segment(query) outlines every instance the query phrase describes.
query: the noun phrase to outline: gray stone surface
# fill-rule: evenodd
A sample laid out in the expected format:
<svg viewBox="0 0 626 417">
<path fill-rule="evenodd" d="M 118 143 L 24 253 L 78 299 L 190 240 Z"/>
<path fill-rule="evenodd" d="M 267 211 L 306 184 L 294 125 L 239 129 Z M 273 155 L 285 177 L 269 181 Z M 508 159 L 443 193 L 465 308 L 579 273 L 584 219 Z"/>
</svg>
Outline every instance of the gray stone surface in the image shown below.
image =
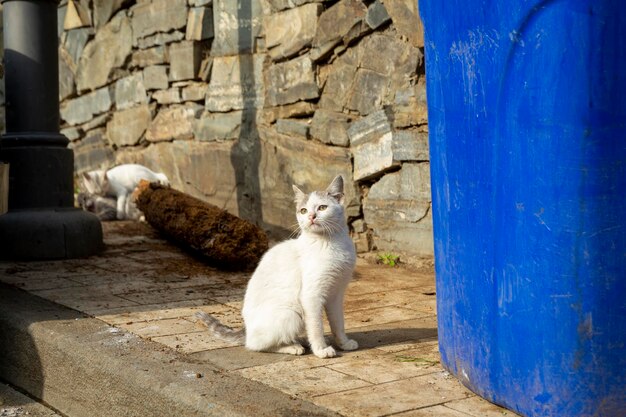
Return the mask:
<svg viewBox="0 0 626 417">
<path fill-rule="evenodd" d="M 163 105 L 170 104 L 181 103 L 182 99 L 181 97 L 180 88 L 173 87 L 175 88 L 170 88 L 166 90 L 161 90 L 155 91 L 152 95 L 152 99 Z"/>
<path fill-rule="evenodd" d="M 63 100 L 73 95 L 76 91 L 75 82 L 75 74 L 76 68 L 70 56 L 63 48 L 59 48 L 59 99 Z"/>
<path fill-rule="evenodd" d="M 158 113 L 150 125 L 146 132 L 145 137 L 149 142 L 167 141 L 185 139 L 191 139 L 193 136 L 193 123 L 196 117 L 201 111 L 202 107 L 195 104 L 188 104 L 184 105 L 175 105 L 168 107 L 162 108 Z"/>
<path fill-rule="evenodd" d="M 425 77 L 421 77 L 419 82 L 414 88 L 398 91 L 397 90 L 393 105 L 394 119 L 394 127 L 401 128 L 424 125 L 427 123 L 427 108 L 425 84 Z"/>
<path fill-rule="evenodd" d="M 107 134 L 110 142 L 119 147 L 136 145 L 140 140 L 150 123 L 152 117 L 150 109 L 146 103 L 142 105 L 125 110 L 114 112 L 111 120 L 107 125 Z"/>
<path fill-rule="evenodd" d="M 142 38 L 137 40 L 137 46 L 142 49 L 148 48 L 156 46 L 166 45 L 173 42 L 177 42 L 183 40 L 185 36 L 185 33 L 181 31 L 172 31 L 174 32 L 162 33 L 157 33 L 153 35 Z"/>
<path fill-rule="evenodd" d="M 70 147 L 74 150 L 74 162 L 76 174 L 96 169 L 109 168 L 115 159 L 113 150 L 108 144 L 105 134 L 105 129 L 96 129 L 86 133 L 82 140 L 78 141 L 72 142 Z"/>
<path fill-rule="evenodd" d="M 279 11 L 300 6 L 304 4 L 311 3 L 322 3 L 332 1 L 330 0 L 267 0 L 270 5 L 274 10 Z"/>
<path fill-rule="evenodd" d="M 62 119 L 71 125 L 77 125 L 89 121 L 94 116 L 105 112 L 112 108 L 112 104 L 111 95 L 107 87 L 95 91 L 67 101 L 60 107 L 60 114 Z"/>
<path fill-rule="evenodd" d="M 69 127 L 67 128 L 59 130 L 61 134 L 65 136 L 71 141 L 75 141 L 81 138 L 82 134 L 82 130 L 76 127 Z"/>
<path fill-rule="evenodd" d="M 66 31 L 64 36 L 63 47 L 69 54 L 72 60 L 74 65 L 78 64 L 86 44 L 90 37 L 94 34 L 93 29 L 89 28 L 80 28 Z"/>
<path fill-rule="evenodd" d="M 88 131 L 105 125 L 109 119 L 110 117 L 110 113 L 106 112 L 97 116 L 85 123 L 79 126 L 82 131 Z"/>
<path fill-rule="evenodd" d="M 411 130 L 401 130 L 393 132 L 392 153 L 395 160 L 402 161 L 407 161 L 428 162 L 429 158 L 428 133 Z"/>
<path fill-rule="evenodd" d="M 350 93 L 357 69 L 358 63 L 352 63 L 340 58 L 339 60 L 332 65 L 320 99 L 320 107 L 338 112 L 343 111 L 346 107 L 346 103 Z"/>
<path fill-rule="evenodd" d="M 292 137 L 308 138 L 309 136 L 310 122 L 300 120 L 286 119 L 277 119 L 275 127 L 277 132 L 284 135 Z"/>
<path fill-rule="evenodd" d="M 282 118 L 300 117 L 305 117 L 312 116 L 316 109 L 316 104 L 301 101 L 296 103 L 275 107 L 266 107 L 259 112 L 258 122 L 265 125 L 269 125 Z"/>
<path fill-rule="evenodd" d="M 286 62 L 273 65 L 266 72 L 266 100 L 268 105 L 273 106 L 282 105 L 308 99 L 313 99 L 319 97 L 319 89 L 316 82 L 315 73 L 311 59 L 306 55 Z"/>
<path fill-rule="evenodd" d="M 194 40 L 198 41 L 212 38 L 214 34 L 212 7 L 193 7 L 189 9 L 188 16 L 185 39 L 188 40 Z"/>
<path fill-rule="evenodd" d="M 167 71 L 168 67 L 165 65 L 151 65 L 144 68 L 143 73 L 144 85 L 147 90 L 162 90 L 167 89 L 169 84 Z"/>
<path fill-rule="evenodd" d="M 128 3 L 128 0 L 92 0 L 93 14 L 93 23 L 96 29 L 99 28 L 108 22 L 111 17 L 121 8 L 124 3 Z"/>
<path fill-rule="evenodd" d="M 384 110 L 380 110 L 364 118 L 353 123 L 348 130 L 354 157 L 354 176 L 356 180 L 360 180 L 372 178 L 379 176 L 391 169 L 400 166 L 403 161 L 429 161 L 428 146 L 428 137 L 427 133 L 411 130 L 403 130 L 397 131 L 393 130 L 389 114 Z"/>
<path fill-rule="evenodd" d="M 206 83 L 198 82 L 193 82 L 183 87 L 181 93 L 183 101 L 204 101 L 207 92 L 208 86 Z"/>
<path fill-rule="evenodd" d="M 214 141 L 233 140 L 239 138 L 241 134 L 241 126 L 243 118 L 242 111 L 234 111 L 226 113 L 205 113 L 198 119 L 194 121 L 193 129 L 195 138 L 200 141 Z"/>
<path fill-rule="evenodd" d="M 318 17 L 321 13 L 322 7 L 320 4 L 310 3 L 302 6 L 270 15 L 265 17 L 263 23 L 265 31 L 265 46 L 269 49 L 269 54 L 274 60 L 286 58 L 296 55 L 304 48 L 310 46 L 316 34 Z"/>
<path fill-rule="evenodd" d="M 384 99 L 387 92 L 388 78 L 376 72 L 365 69 L 359 69 L 356 74 L 352 88 L 346 107 L 350 109 L 358 112 L 362 115 L 367 115 L 381 108 L 384 103 Z"/>
<path fill-rule="evenodd" d="M 378 250 L 384 250 L 408 252 L 418 255 L 432 255 L 433 248 L 429 167 L 429 163 L 404 163 L 400 171 L 388 174 L 372 186 L 363 202 L 363 210 L 365 222 L 373 231 L 373 242 Z"/>
<path fill-rule="evenodd" d="M 214 0 L 213 5 L 214 27 L 214 39 L 211 52 L 214 56 L 236 55 L 242 53 L 251 53 L 255 52 L 256 38 L 260 36 L 262 26 L 263 12 L 261 0 Z"/>
<path fill-rule="evenodd" d="M 124 63 L 132 48 L 131 40 L 132 32 L 130 21 L 123 10 L 115 16 L 112 20 L 99 30 L 94 39 L 88 43 L 84 50 L 79 62 L 76 79 L 77 85 L 79 91 L 92 90 L 106 84 L 109 80 L 109 75 L 114 68 L 121 67 Z"/>
<path fill-rule="evenodd" d="M 132 54 L 130 65 L 133 67 L 145 67 L 153 65 L 163 64 L 169 62 L 168 58 L 167 49 L 164 45 L 158 45 L 160 46 L 150 47 L 152 48 L 135 50 Z"/>
<path fill-rule="evenodd" d="M 21 417 L 25 416 L 34 417 L 62 417 L 51 409 L 17 391 L 8 385 L 0 381 L 0 415 L 3 417 Z"/>
<path fill-rule="evenodd" d="M 401 35 L 406 36 L 414 47 L 424 47 L 424 40 L 423 25 L 419 16 L 418 9 L 419 0 L 385 0 L 384 3 L 387 10 L 397 30 Z"/>
<path fill-rule="evenodd" d="M 347 146 L 351 143 L 347 132 L 352 116 L 323 109 L 318 109 L 314 115 L 311 123 L 310 134 L 313 139 L 317 139 L 324 143 L 341 146 Z"/>
<path fill-rule="evenodd" d="M 322 58 L 337 45 L 342 42 L 346 44 L 352 40 L 362 36 L 369 28 L 364 21 L 367 11 L 367 7 L 359 0 L 342 0 L 323 12 L 320 17 L 318 23 L 318 29 L 315 37 L 313 41 L 313 46 L 316 50 L 311 53 L 314 60 Z"/>
<path fill-rule="evenodd" d="M 116 108 L 120 110 L 126 109 L 135 106 L 136 104 L 147 103 L 148 99 L 146 89 L 143 82 L 143 72 L 138 72 L 134 74 L 116 81 L 115 86 L 115 93 L 114 93 Z"/>
<path fill-rule="evenodd" d="M 170 81 L 177 81 L 193 79 L 197 77 L 202 57 L 201 54 L 201 47 L 199 43 L 194 41 L 184 41 L 180 42 L 169 44 L 170 69 L 169 74 Z"/>
<path fill-rule="evenodd" d="M 379 0 L 375 0 L 368 8 L 365 20 L 370 28 L 375 29 L 387 22 L 391 19 L 383 3 Z"/>
<path fill-rule="evenodd" d="M 265 94 L 263 79 L 263 67 L 266 55 L 260 54 L 258 55 L 245 55 L 214 58 L 209 86 L 206 98 L 206 109 L 211 112 L 225 112 L 231 110 L 240 110 L 246 108 L 260 108 L 264 106 Z"/>
<path fill-rule="evenodd" d="M 137 44 L 137 39 L 143 38 L 158 32 L 168 32 L 185 27 L 187 20 L 187 5 L 186 0 L 154 0 L 150 2 L 143 2 L 138 4 L 131 9 L 133 14 L 132 19 L 133 38 L 135 39 L 134 44 Z"/>
<path fill-rule="evenodd" d="M 188 2 L 189 6 L 194 7 L 198 7 L 210 5 L 213 3 L 213 0 L 188 0 Z"/>
</svg>

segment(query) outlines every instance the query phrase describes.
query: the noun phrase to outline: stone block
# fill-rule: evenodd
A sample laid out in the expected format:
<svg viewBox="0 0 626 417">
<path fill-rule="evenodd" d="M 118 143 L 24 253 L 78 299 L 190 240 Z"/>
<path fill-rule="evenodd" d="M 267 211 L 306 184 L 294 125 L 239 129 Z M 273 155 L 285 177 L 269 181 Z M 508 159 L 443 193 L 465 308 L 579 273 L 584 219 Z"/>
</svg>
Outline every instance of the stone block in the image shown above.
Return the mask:
<svg viewBox="0 0 626 417">
<path fill-rule="evenodd" d="M 265 94 L 263 79 L 263 68 L 266 56 L 259 53 L 259 55 L 244 55 L 224 57 L 214 57 L 209 86 L 206 97 L 206 109 L 210 112 L 222 112 L 252 108 L 262 108 L 264 104 Z"/>
<path fill-rule="evenodd" d="M 59 98 L 61 101 L 71 96 L 75 93 L 75 72 L 76 68 L 70 56 L 63 48 L 59 48 Z"/>
<path fill-rule="evenodd" d="M 348 115 L 327 110 L 319 108 L 321 109 L 316 110 L 311 123 L 310 134 L 313 139 L 317 139 L 324 143 L 341 146 L 348 146 L 350 142 L 347 131 L 352 117 Z"/>
<path fill-rule="evenodd" d="M 63 26 L 65 30 L 69 30 L 91 26 L 91 17 L 89 11 L 89 5 L 86 0 L 69 0 L 67 4 L 67 8 L 64 20 L 64 24 Z"/>
<path fill-rule="evenodd" d="M 395 160 L 400 161 L 408 161 L 425 162 L 429 161 L 428 133 L 410 130 L 402 130 L 393 132 L 392 149 L 392 153 Z"/>
<path fill-rule="evenodd" d="M 272 8 L 277 11 L 293 8 L 309 3 L 320 3 L 327 2 L 330 0 L 266 0 Z"/>
<path fill-rule="evenodd" d="M 239 138 L 241 133 L 241 126 L 243 118 L 242 110 L 225 113 L 205 113 L 198 119 L 194 121 L 194 137 L 200 141 L 215 141 L 234 140 Z"/>
<path fill-rule="evenodd" d="M 147 66 L 143 71 L 144 87 L 145 85 L 146 90 L 162 90 L 167 89 L 169 84 L 167 70 L 167 66 L 163 65 L 154 65 L 150 66 Z"/>
<path fill-rule="evenodd" d="M 73 149 L 74 155 L 74 162 L 75 172 L 79 174 L 96 169 L 103 169 L 110 168 L 113 164 L 115 159 L 113 150 L 107 143 L 104 129 L 97 129 L 86 133 L 82 140 L 72 142 L 69 147 Z"/>
<path fill-rule="evenodd" d="M 185 27 L 187 20 L 187 5 L 186 0 L 152 0 L 154 1 L 139 3 L 131 9 L 133 14 L 132 21 L 133 36 L 135 40 L 133 43 L 136 44 L 138 39 L 143 38 L 158 32 L 168 32 Z"/>
<path fill-rule="evenodd" d="M 360 199 L 352 177 L 352 168 L 350 152 L 346 148 L 327 146 L 321 143 L 279 134 L 273 128 L 259 127 L 259 132 L 261 143 L 261 153 L 259 165 L 259 173 L 262 201 L 263 221 L 270 230 L 288 235 L 291 231 L 290 227 L 295 221 L 295 209 L 291 185 L 294 184 L 306 191 L 321 190 L 326 188 L 335 175 L 341 174 L 345 181 L 346 212 L 348 216 L 358 216 L 360 208 Z"/>
<path fill-rule="evenodd" d="M 399 128 L 424 125 L 427 123 L 427 110 L 426 95 L 424 77 L 422 77 L 416 86 L 411 89 L 397 91 L 393 105 L 394 119 L 394 127 Z"/>
<path fill-rule="evenodd" d="M 364 22 L 367 12 L 367 7 L 359 0 L 341 0 L 329 8 L 322 13 L 319 19 L 317 32 L 312 44 L 315 50 L 312 53 L 312 59 L 317 60 L 323 58 L 337 45 L 342 42 L 346 44 L 355 39 L 361 36 L 370 28 Z"/>
<path fill-rule="evenodd" d="M 291 57 L 295 55 L 304 48 L 310 46 L 316 34 L 318 17 L 323 7 L 319 4 L 311 3 L 296 8 L 290 9 L 274 14 L 265 17 L 264 21 L 265 35 L 265 46 L 269 49 L 269 54 L 273 60 L 281 59 Z"/>
<path fill-rule="evenodd" d="M 190 7 L 200 7 L 210 5 L 212 4 L 213 0 L 188 0 L 188 3 Z"/>
<path fill-rule="evenodd" d="M 325 84 L 320 100 L 320 107 L 338 112 L 340 112 L 346 108 L 346 104 L 357 72 L 357 65 L 353 65 L 349 63 L 345 63 L 341 59 L 333 64 Z"/>
<path fill-rule="evenodd" d="M 373 231 L 373 244 L 378 250 L 397 251 L 418 255 L 432 255 L 433 249 L 430 183 L 429 163 L 404 163 L 400 171 L 387 174 L 372 186 L 363 202 L 363 211 L 365 222 Z"/>
<path fill-rule="evenodd" d="M 111 115 L 107 112 L 97 116 L 85 123 L 79 126 L 82 131 L 88 131 L 105 125 L 109 119 Z"/>
<path fill-rule="evenodd" d="M 130 63 L 131 67 L 145 67 L 153 65 L 163 64 L 168 62 L 167 48 L 161 45 L 146 49 L 140 49 L 133 52 Z"/>
<path fill-rule="evenodd" d="M 150 125 L 146 132 L 145 137 L 149 142 L 155 142 L 176 140 L 185 139 L 191 139 L 193 136 L 193 123 L 195 118 L 201 112 L 202 106 L 194 104 L 188 104 L 186 105 L 176 105 L 169 107 L 165 107 L 160 110 Z"/>
<path fill-rule="evenodd" d="M 368 8 L 365 20 L 368 25 L 371 29 L 376 29 L 391 19 L 383 3 L 379 0 L 375 0 Z"/>
<path fill-rule="evenodd" d="M 166 90 L 161 90 L 155 91 L 152 95 L 152 99 L 163 105 L 181 103 L 181 96 L 179 88 L 171 88 Z"/>
<path fill-rule="evenodd" d="M 177 42 L 183 40 L 185 36 L 185 33 L 180 31 L 175 31 L 167 33 L 157 33 L 153 35 L 143 38 L 137 40 L 137 45 L 140 49 L 144 49 L 149 48 L 155 46 L 159 46 L 166 45 L 170 43 Z"/>
<path fill-rule="evenodd" d="M 258 122 L 265 125 L 269 125 L 282 118 L 299 117 L 303 117 L 312 116 L 316 110 L 316 104 L 301 101 L 296 103 L 275 107 L 269 107 L 262 109 L 259 113 Z"/>
<path fill-rule="evenodd" d="M 217 56 L 238 55 L 244 53 L 255 53 L 255 41 L 261 34 L 263 15 L 262 4 L 261 0 L 214 0 L 213 5 L 214 29 L 215 33 L 211 51 L 212 55 Z"/>
<path fill-rule="evenodd" d="M 177 81 L 193 79 L 197 77 L 201 61 L 201 47 L 199 43 L 194 41 L 184 41 L 176 43 L 169 44 L 170 71 L 169 74 L 170 81 Z"/>
<path fill-rule="evenodd" d="M 122 5 L 128 1 L 126 0 L 93 0 L 92 4 L 93 10 L 93 23 L 96 29 L 101 27 L 106 24 L 109 20 L 117 11 L 121 9 Z"/>
<path fill-rule="evenodd" d="M 92 90 L 106 84 L 109 80 L 109 76 L 114 69 L 122 66 L 125 62 L 128 55 L 130 54 L 132 46 L 132 31 L 129 18 L 126 15 L 124 11 L 122 11 L 96 33 L 95 39 L 89 42 L 86 46 L 83 52 L 78 65 L 76 80 L 78 91 Z"/>
<path fill-rule="evenodd" d="M 379 139 L 384 135 L 392 132 L 392 127 L 390 118 L 384 108 L 373 113 L 368 116 L 354 122 L 350 126 L 347 132 L 352 146 L 356 146 Z"/>
<path fill-rule="evenodd" d="M 359 69 L 356 74 L 349 98 L 346 107 L 351 110 L 357 111 L 362 115 L 367 115 L 381 108 L 388 90 L 388 85 L 389 81 L 387 77 L 376 72 L 365 69 Z"/>
<path fill-rule="evenodd" d="M 423 25 L 419 16 L 418 9 L 419 0 L 385 0 L 384 3 L 394 25 L 399 34 L 406 36 L 414 47 L 420 48 L 424 47 L 424 40 Z"/>
<path fill-rule="evenodd" d="M 208 84 L 199 82 L 194 82 L 187 85 L 182 88 L 182 101 L 204 101 L 208 88 Z"/>
<path fill-rule="evenodd" d="M 185 39 L 198 41 L 212 38 L 214 34 L 213 25 L 213 16 L 211 7 L 193 7 L 189 9 L 188 16 Z"/>
<path fill-rule="evenodd" d="M 117 109 L 120 110 L 126 109 L 142 103 L 147 103 L 148 99 L 146 89 L 143 82 L 143 72 L 138 72 L 134 74 L 116 81 L 115 86 L 115 101 Z"/>
<path fill-rule="evenodd" d="M 65 36 L 63 42 L 63 47 L 67 52 L 71 58 L 74 66 L 78 65 L 81 56 L 89 38 L 93 35 L 93 30 L 90 28 L 80 28 L 78 29 L 69 30 L 65 32 Z"/>
<path fill-rule="evenodd" d="M 401 165 L 402 161 L 429 161 L 427 133 L 415 131 L 394 131 L 390 117 L 385 110 L 380 110 L 360 120 L 353 123 L 348 130 L 354 157 L 354 176 L 356 180 L 363 180 L 377 177 L 388 171 Z"/>
<path fill-rule="evenodd" d="M 141 138 L 148 127 L 152 117 L 150 109 L 146 103 L 139 106 L 120 111 L 114 112 L 111 120 L 107 125 L 107 134 L 110 142 L 114 144 L 118 147 L 126 146 L 130 146 L 138 144 Z"/>
<path fill-rule="evenodd" d="M 61 105 L 60 112 L 61 118 L 70 125 L 77 125 L 91 120 L 94 116 L 108 111 L 112 106 L 111 95 L 107 87 L 95 91 L 67 101 Z"/>
<path fill-rule="evenodd" d="M 279 64 L 276 64 L 268 68 L 266 72 L 266 100 L 268 105 L 274 106 L 292 103 L 303 100 L 312 99 L 319 97 L 319 89 L 315 78 L 315 74 L 312 61 L 307 55 Z"/>
<path fill-rule="evenodd" d="M 309 136 L 310 123 L 306 121 L 297 120 L 289 119 L 280 119 L 276 121 L 275 127 L 277 132 L 286 136 L 295 137 L 308 138 Z"/>
<path fill-rule="evenodd" d="M 83 134 L 82 130 L 76 127 L 69 127 L 67 128 L 59 130 L 61 134 L 68 138 L 72 142 L 77 140 L 81 138 Z"/>
</svg>

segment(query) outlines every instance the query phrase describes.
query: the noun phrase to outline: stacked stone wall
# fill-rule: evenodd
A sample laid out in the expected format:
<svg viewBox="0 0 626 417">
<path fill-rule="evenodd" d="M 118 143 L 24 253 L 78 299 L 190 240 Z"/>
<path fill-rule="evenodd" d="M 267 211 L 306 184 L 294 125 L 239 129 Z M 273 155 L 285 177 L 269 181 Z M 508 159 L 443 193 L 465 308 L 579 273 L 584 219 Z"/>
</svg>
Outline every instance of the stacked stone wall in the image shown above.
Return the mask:
<svg viewBox="0 0 626 417">
<path fill-rule="evenodd" d="M 414 0 L 68 0 L 59 5 L 59 58 L 62 131 L 70 140 L 75 154 L 75 173 L 134 161 L 167 174 L 174 187 L 254 221 L 278 237 L 288 236 L 295 222 L 291 183 L 310 190 L 323 187 L 338 173 L 347 180 L 347 213 L 358 251 L 392 251 L 423 255 L 432 254 L 432 228 L 422 30 Z"/>
</svg>

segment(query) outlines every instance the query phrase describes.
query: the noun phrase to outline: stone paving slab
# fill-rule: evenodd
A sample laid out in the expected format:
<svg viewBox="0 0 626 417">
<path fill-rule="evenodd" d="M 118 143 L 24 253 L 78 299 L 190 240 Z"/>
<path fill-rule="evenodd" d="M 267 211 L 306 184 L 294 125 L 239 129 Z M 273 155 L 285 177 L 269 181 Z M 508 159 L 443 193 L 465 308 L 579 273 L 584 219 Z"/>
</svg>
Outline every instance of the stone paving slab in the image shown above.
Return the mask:
<svg viewBox="0 0 626 417">
<path fill-rule="evenodd" d="M 346 416 L 464 416 L 487 417 L 517 414 L 489 403 L 472 393 L 441 368 L 437 342 L 435 290 L 433 272 L 425 268 L 414 270 L 376 265 L 362 259 L 358 261 L 354 280 L 349 286 L 345 304 L 347 333 L 359 342 L 360 350 L 343 353 L 335 358 L 323 360 L 309 354 L 300 357 L 247 351 L 242 347 L 214 339 L 194 317 L 196 311 L 203 310 L 232 327 L 242 327 L 240 310 L 249 274 L 220 271 L 164 241 L 155 231 L 145 224 L 129 222 L 103 223 L 106 251 L 100 255 L 81 260 L 23 263 L 0 263 L 0 281 L 20 288 L 38 296 L 92 316 L 108 324 L 187 356 L 195 362 L 211 364 L 229 374 L 254 381 Z"/>
</svg>

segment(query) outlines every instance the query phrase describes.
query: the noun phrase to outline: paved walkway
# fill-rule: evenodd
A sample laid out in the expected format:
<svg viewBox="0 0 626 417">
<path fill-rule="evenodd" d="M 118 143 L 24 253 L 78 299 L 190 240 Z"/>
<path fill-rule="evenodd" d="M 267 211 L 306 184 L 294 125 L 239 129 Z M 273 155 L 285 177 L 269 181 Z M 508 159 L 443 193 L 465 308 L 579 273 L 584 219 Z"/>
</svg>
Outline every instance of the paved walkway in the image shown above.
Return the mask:
<svg viewBox="0 0 626 417">
<path fill-rule="evenodd" d="M 82 260 L 22 263 L 0 263 L 0 280 L 52 301 L 95 317 L 110 325 L 161 344 L 197 360 L 210 362 L 224 370 L 264 384 L 346 416 L 387 416 L 488 417 L 517 415 L 478 398 L 440 367 L 437 340 L 434 277 L 428 270 L 418 271 L 374 265 L 360 258 L 354 281 L 350 284 L 346 300 L 346 325 L 348 334 L 359 342 L 361 348 L 332 359 L 319 359 L 310 354 L 300 357 L 252 352 L 215 339 L 192 317 L 196 311 L 203 310 L 231 326 L 241 327 L 240 307 L 249 274 L 218 271 L 162 240 L 148 225 L 128 222 L 112 222 L 103 224 L 107 249 L 102 255 Z"/>
</svg>

